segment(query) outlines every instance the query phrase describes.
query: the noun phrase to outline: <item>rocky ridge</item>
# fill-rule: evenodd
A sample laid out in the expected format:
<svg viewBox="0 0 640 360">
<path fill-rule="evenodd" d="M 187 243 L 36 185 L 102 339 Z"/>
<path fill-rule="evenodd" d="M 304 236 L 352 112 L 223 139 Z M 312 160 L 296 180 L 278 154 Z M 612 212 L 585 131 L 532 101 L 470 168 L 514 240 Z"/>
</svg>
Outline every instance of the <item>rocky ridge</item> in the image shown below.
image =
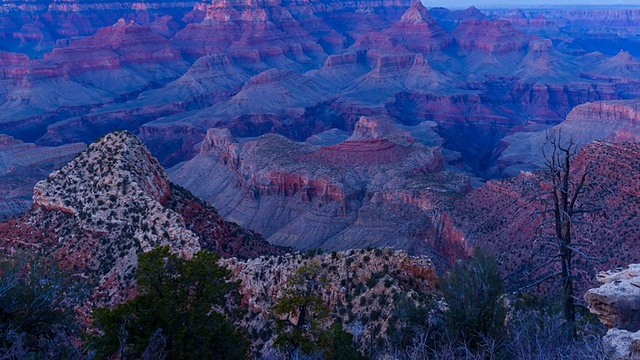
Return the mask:
<svg viewBox="0 0 640 360">
<path fill-rule="evenodd" d="M 25 212 L 31 207 L 32 203 L 33 186 L 39 181 L 45 178 L 47 174 L 59 168 L 71 160 L 74 156 L 85 148 L 86 144 L 70 144 L 57 147 L 44 147 L 22 142 L 6 135 L 0 135 L 0 184 L 0 219 L 6 220 L 16 214 Z"/>
<path fill-rule="evenodd" d="M 269 331 L 274 320 L 271 309 L 279 297 L 283 295 L 288 279 L 300 267 L 312 264 L 320 266 L 322 273 L 326 278 L 326 284 L 321 293 L 322 298 L 331 309 L 331 317 L 340 321 L 345 329 L 354 335 L 354 340 L 363 351 L 371 344 L 384 343 L 387 337 L 396 335 L 395 331 L 400 328 L 406 319 L 401 319 L 402 306 L 413 305 L 424 305 L 436 300 L 436 288 L 438 281 L 433 263 L 425 256 L 410 256 L 405 252 L 387 248 L 370 250 L 352 250 L 316 255 L 309 253 L 288 254 L 283 256 L 260 257 L 250 260 L 222 259 L 219 263 L 231 270 L 233 280 L 241 281 L 239 289 L 242 299 L 242 305 L 249 311 L 242 322 L 252 336 L 254 350 L 261 352 L 271 347 L 275 335 Z"/>
<path fill-rule="evenodd" d="M 35 204 L 29 212 L 0 225 L 3 252 L 11 252 L 23 249 L 58 258 L 63 267 L 82 273 L 96 284 L 95 300 L 99 303 L 116 304 L 131 296 L 138 253 L 148 251 L 158 246 L 169 245 L 173 251 L 187 258 L 202 249 L 219 251 L 226 255 L 255 256 L 257 252 L 278 253 L 283 251 L 267 245 L 258 234 L 245 231 L 236 225 L 224 222 L 211 207 L 170 183 L 164 170 L 134 135 L 124 131 L 109 134 L 92 144 L 75 159 L 35 185 L 33 198 Z"/>
<path fill-rule="evenodd" d="M 246 227 L 263 233 L 271 243 L 303 249 L 321 248 L 327 250 L 342 250 L 352 248 L 392 246 L 421 254 L 430 254 L 439 264 L 448 263 L 465 256 L 465 238 L 453 229 L 450 218 L 438 210 L 438 204 L 450 194 L 467 191 L 469 187 L 468 179 L 462 175 L 444 171 L 444 160 L 438 149 L 419 144 L 408 131 L 400 129 L 386 118 L 362 118 L 356 126 L 356 132 L 347 140 L 334 145 L 315 146 L 308 143 L 294 142 L 278 135 L 265 135 L 254 140 L 237 140 L 225 129 L 210 129 L 196 157 L 169 170 L 172 181 L 188 188 L 193 188 L 195 194 L 216 205 L 222 215 Z"/>
</svg>

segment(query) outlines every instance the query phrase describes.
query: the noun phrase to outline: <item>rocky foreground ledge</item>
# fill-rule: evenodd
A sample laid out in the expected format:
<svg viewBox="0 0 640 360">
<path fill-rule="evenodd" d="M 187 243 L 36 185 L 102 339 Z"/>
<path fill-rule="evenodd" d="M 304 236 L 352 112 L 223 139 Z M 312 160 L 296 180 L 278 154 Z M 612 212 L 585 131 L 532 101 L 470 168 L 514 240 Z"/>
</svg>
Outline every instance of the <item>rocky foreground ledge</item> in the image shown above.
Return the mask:
<svg viewBox="0 0 640 360">
<path fill-rule="evenodd" d="M 611 359 L 640 359 L 640 264 L 633 264 L 625 268 L 620 268 L 599 273 L 596 279 L 602 284 L 600 287 L 588 290 L 584 296 L 592 313 L 596 314 L 602 323 L 610 328 L 604 338 L 604 342 L 611 350 Z"/>
</svg>

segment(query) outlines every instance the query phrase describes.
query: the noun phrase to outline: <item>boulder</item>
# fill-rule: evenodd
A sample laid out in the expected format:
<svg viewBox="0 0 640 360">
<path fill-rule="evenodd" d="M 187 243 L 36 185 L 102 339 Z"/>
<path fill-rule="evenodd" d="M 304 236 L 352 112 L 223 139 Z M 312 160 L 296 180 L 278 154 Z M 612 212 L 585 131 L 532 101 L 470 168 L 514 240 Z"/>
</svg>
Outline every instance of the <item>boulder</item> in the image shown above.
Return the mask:
<svg viewBox="0 0 640 360">
<path fill-rule="evenodd" d="M 640 359 L 640 331 L 634 333 L 625 330 L 615 329 L 610 329 L 604 337 L 603 341 L 610 351 L 608 355 L 610 359 L 616 360 L 629 359 Z"/>
<path fill-rule="evenodd" d="M 601 321 L 610 328 L 617 328 L 630 331 L 640 331 L 640 264 L 633 264 L 624 269 L 618 269 L 602 272 L 598 274 L 597 279 L 602 285 L 597 288 L 588 290 L 584 296 L 589 306 L 590 311 L 598 316 Z"/>
</svg>

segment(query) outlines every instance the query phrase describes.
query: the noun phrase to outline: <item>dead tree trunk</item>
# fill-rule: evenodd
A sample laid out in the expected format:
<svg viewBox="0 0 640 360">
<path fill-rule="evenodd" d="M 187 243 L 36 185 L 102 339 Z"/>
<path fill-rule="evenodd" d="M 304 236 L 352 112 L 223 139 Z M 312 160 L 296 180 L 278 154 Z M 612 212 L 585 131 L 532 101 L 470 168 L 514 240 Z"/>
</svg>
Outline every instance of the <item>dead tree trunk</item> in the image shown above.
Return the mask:
<svg viewBox="0 0 640 360">
<path fill-rule="evenodd" d="M 578 199 L 587 187 L 591 187 L 591 183 L 586 183 L 591 172 L 588 167 L 580 174 L 575 175 L 575 170 L 572 171 L 572 161 L 577 152 L 577 146 L 571 138 L 564 146 L 561 141 L 561 133 L 554 136 L 547 136 L 551 149 L 551 154 L 543 151 L 548 180 L 551 187 L 550 195 L 542 200 L 549 207 L 541 213 L 549 213 L 553 215 L 555 244 L 558 250 L 555 256 L 560 262 L 561 291 L 563 298 L 563 313 L 568 325 L 571 336 L 575 336 L 576 332 L 575 325 L 575 311 L 574 278 L 572 263 L 575 252 L 579 252 L 572 236 L 572 224 L 580 214 L 590 213 L 603 211 L 603 207 L 591 206 L 593 204 L 579 204 Z"/>
</svg>

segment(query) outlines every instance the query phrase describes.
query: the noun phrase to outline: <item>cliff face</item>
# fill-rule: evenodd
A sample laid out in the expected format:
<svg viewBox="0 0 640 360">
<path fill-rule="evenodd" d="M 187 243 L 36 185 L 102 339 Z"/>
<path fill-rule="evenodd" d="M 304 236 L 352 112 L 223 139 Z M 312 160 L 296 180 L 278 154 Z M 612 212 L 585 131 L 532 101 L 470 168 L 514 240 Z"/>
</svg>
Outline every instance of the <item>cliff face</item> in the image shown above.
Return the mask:
<svg viewBox="0 0 640 360">
<path fill-rule="evenodd" d="M 515 175 L 522 170 L 540 168 L 544 160 L 541 156 L 532 157 L 531 154 L 541 154 L 541 150 L 547 142 L 546 137 L 547 132 L 561 132 L 566 139 L 572 138 L 579 148 L 592 141 L 601 140 L 618 143 L 625 142 L 640 142 L 640 116 L 638 112 L 640 105 L 637 100 L 624 100 L 622 101 L 601 101 L 587 103 L 576 107 L 567 115 L 566 120 L 551 129 L 511 135 L 503 139 L 502 144 L 504 148 L 497 160 L 497 166 L 504 175 Z"/>
<path fill-rule="evenodd" d="M 133 276 L 137 263 L 137 254 L 159 246 L 168 245 L 181 256 L 189 257 L 202 248 L 219 250 L 226 255 L 250 255 L 256 243 L 258 251 L 277 253 L 277 249 L 265 245 L 258 234 L 248 233 L 235 225 L 225 223 L 213 209 L 184 191 L 171 185 L 164 170 L 137 138 L 128 132 L 118 132 L 109 134 L 90 146 L 71 162 L 36 184 L 33 197 L 34 205 L 28 213 L 0 225 L 3 250 L 9 252 L 22 249 L 56 257 L 64 267 L 81 272 L 95 282 L 95 300 L 100 303 L 115 304 L 129 297 L 133 288 Z"/>
<path fill-rule="evenodd" d="M 624 36 L 622 26 L 635 27 L 633 12 L 547 12 L 491 13 L 489 17 L 473 7 L 464 11 L 427 10 L 421 3 L 403 0 L 317 1 L 237 1 L 185 2 L 157 1 L 138 3 L 82 1 L 64 2 L 5 2 L 0 7 L 0 90 L 0 130 L 23 141 L 47 145 L 93 141 L 110 130 L 125 129 L 138 133 L 166 167 L 195 156 L 197 144 L 211 127 L 227 127 L 234 136 L 252 137 L 275 132 L 299 141 L 332 128 L 350 132 L 361 116 L 388 116 L 402 125 L 415 125 L 420 121 L 437 121 L 446 148 L 463 155 L 451 164 L 485 178 L 503 175 L 494 165 L 503 147 L 500 140 L 507 135 L 530 129 L 525 125 L 550 126 L 561 122 L 573 107 L 587 102 L 637 97 L 640 80 L 633 38 L 625 38 L 611 54 L 599 31 L 581 31 L 600 15 Z"/>
<path fill-rule="evenodd" d="M 196 1 L 174 1 L 156 0 L 141 2 L 113 1 L 82 1 L 4 1 L 0 7 L 0 27 L 5 41 L 1 47 L 4 50 L 27 52 L 33 55 L 41 55 L 52 50 L 60 42 L 65 43 L 69 38 L 93 35 L 101 28 L 109 26 L 121 19 L 132 20 L 141 25 L 151 24 L 165 17 L 171 18 L 180 21 L 185 15 L 193 10 Z"/>
<path fill-rule="evenodd" d="M 419 143 L 406 131 L 400 129 L 388 120 L 363 118 L 356 127 L 356 131 L 350 139 L 334 145 L 319 146 L 291 141 L 276 135 L 266 135 L 254 140 L 243 142 L 235 140 L 227 130 L 210 129 L 203 141 L 200 154 L 190 161 L 170 169 L 171 178 L 217 206 L 223 215 L 247 227 L 265 234 L 271 243 L 305 249 L 318 248 L 334 250 L 372 246 L 392 246 L 437 256 L 439 261 L 454 261 L 456 257 L 465 256 L 464 238 L 447 227 L 451 220 L 439 212 L 437 204 L 449 194 L 467 190 L 468 184 L 465 177 L 443 171 L 444 161 L 439 151 Z"/>
<path fill-rule="evenodd" d="M 498 21 L 482 20 L 470 20 L 461 22 L 459 26 L 454 30 L 453 34 L 461 48 L 466 51 L 479 51 L 491 53 L 506 53 L 519 51 L 525 49 L 530 41 L 530 37 L 515 29 L 509 22 L 502 20 Z"/>
</svg>

